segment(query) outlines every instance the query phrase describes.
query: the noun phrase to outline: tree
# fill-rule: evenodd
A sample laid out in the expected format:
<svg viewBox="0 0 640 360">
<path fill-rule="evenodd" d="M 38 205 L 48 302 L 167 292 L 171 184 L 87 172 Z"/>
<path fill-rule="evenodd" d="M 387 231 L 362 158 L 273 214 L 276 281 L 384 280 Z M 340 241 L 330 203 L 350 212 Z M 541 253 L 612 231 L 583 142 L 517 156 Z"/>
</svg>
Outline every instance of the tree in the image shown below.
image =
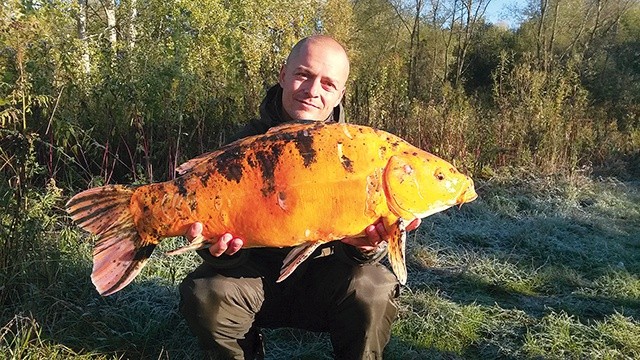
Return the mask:
<svg viewBox="0 0 640 360">
<path fill-rule="evenodd" d="M 88 74 L 90 71 L 90 60 L 88 44 L 87 31 L 87 0 L 78 0 L 78 14 L 77 18 L 78 30 L 78 37 L 81 43 L 81 60 L 82 68 L 85 74 Z"/>
</svg>

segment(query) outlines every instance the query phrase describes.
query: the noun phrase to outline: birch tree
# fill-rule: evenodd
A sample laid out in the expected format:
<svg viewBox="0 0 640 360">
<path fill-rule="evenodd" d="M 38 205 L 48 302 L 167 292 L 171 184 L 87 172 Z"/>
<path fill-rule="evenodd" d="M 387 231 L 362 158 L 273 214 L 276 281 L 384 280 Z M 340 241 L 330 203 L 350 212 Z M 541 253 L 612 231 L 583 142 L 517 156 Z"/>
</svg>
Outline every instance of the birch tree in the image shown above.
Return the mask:
<svg viewBox="0 0 640 360">
<path fill-rule="evenodd" d="M 90 60 L 88 44 L 87 31 L 87 0 L 78 0 L 78 16 L 77 20 L 78 30 L 78 37 L 81 42 L 81 65 L 84 73 L 87 74 L 90 72 Z"/>
<path fill-rule="evenodd" d="M 116 11 L 115 13 L 116 7 L 115 0 L 106 0 L 105 7 L 105 13 L 107 21 L 107 29 L 108 39 L 112 49 L 115 49 L 117 40 L 116 17 Z"/>
<path fill-rule="evenodd" d="M 129 40 L 128 44 L 130 49 L 133 49 L 135 46 L 137 38 L 137 30 L 136 25 L 138 13 L 137 12 L 137 0 L 130 0 L 130 7 L 129 30 Z"/>
</svg>

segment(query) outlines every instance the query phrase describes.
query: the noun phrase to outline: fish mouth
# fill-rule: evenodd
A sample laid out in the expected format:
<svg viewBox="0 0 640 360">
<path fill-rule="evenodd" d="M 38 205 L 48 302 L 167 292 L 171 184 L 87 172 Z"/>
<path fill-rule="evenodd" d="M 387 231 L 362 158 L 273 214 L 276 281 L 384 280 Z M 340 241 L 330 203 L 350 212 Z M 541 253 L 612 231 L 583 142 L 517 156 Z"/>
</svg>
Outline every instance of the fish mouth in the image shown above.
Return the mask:
<svg viewBox="0 0 640 360">
<path fill-rule="evenodd" d="M 456 200 L 456 205 L 460 205 L 464 203 L 470 202 L 474 200 L 478 197 L 478 195 L 475 190 L 473 181 L 469 178 L 469 184 L 458 196 Z"/>
</svg>

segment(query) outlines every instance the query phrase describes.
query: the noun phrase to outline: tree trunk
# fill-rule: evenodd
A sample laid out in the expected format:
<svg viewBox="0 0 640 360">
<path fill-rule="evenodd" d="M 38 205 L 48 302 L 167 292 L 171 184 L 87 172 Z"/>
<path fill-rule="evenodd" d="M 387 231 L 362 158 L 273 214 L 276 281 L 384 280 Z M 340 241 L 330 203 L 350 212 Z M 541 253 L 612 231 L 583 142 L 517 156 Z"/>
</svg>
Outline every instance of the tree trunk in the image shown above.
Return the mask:
<svg viewBox="0 0 640 360">
<path fill-rule="evenodd" d="M 116 24 L 115 7 L 116 9 L 115 0 L 107 0 L 106 3 L 105 10 L 107 21 L 107 29 L 109 42 L 112 48 L 115 49 L 117 40 Z"/>
<path fill-rule="evenodd" d="M 537 32 L 537 56 L 539 64 L 541 64 L 543 69 L 546 71 L 546 43 L 544 31 L 544 24 L 547 12 L 548 6 L 548 0 L 540 0 L 540 15 Z"/>
<path fill-rule="evenodd" d="M 86 27 L 87 27 L 87 0 L 78 0 L 79 10 L 77 22 L 78 28 L 78 36 L 81 42 L 81 58 L 80 62 L 84 73 L 87 74 L 90 72 L 90 60 L 87 39 Z"/>
<path fill-rule="evenodd" d="M 136 27 L 137 15 L 137 0 L 130 0 L 130 8 L 131 6 L 130 12 L 129 35 L 129 48 L 132 49 L 136 46 L 135 45 L 137 38 L 137 31 Z"/>
<path fill-rule="evenodd" d="M 408 86 L 408 95 L 411 100 L 416 97 L 418 93 L 418 85 L 417 62 L 419 54 L 418 50 L 420 38 L 420 16 L 423 5 L 423 0 L 416 0 L 415 5 L 415 15 L 410 37 L 409 63 Z"/>
</svg>

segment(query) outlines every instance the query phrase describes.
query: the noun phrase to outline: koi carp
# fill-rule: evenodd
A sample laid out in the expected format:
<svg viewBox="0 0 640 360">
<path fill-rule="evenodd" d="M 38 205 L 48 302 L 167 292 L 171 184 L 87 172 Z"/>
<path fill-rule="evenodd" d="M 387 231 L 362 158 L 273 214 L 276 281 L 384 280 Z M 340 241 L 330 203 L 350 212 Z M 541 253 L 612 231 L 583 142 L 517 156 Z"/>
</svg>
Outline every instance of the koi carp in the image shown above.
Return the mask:
<svg viewBox="0 0 640 360">
<path fill-rule="evenodd" d="M 244 247 L 294 247 L 285 260 L 278 281 L 282 281 L 321 244 L 349 237 L 365 236 L 364 228 L 381 220 L 388 232 L 388 253 L 390 264 L 400 283 L 405 284 L 407 277 L 405 258 L 406 224 L 415 218 L 423 218 L 451 207 L 472 201 L 477 197 L 472 180 L 443 159 L 413 146 L 395 135 L 369 127 L 342 123 L 298 122 L 278 126 L 263 134 L 242 139 L 186 162 L 176 169 L 180 176 L 171 181 L 139 186 L 109 185 L 90 189 L 73 196 L 66 205 L 67 212 L 77 225 L 98 236 L 93 253 L 92 281 L 99 293 L 106 296 L 119 291 L 134 279 L 148 260 L 157 244 L 164 238 L 184 235 L 194 222 L 203 222 L 203 234 L 184 247 L 168 253 L 177 254 L 210 246 L 206 239 L 216 239 L 228 232 L 244 240 Z"/>
</svg>

